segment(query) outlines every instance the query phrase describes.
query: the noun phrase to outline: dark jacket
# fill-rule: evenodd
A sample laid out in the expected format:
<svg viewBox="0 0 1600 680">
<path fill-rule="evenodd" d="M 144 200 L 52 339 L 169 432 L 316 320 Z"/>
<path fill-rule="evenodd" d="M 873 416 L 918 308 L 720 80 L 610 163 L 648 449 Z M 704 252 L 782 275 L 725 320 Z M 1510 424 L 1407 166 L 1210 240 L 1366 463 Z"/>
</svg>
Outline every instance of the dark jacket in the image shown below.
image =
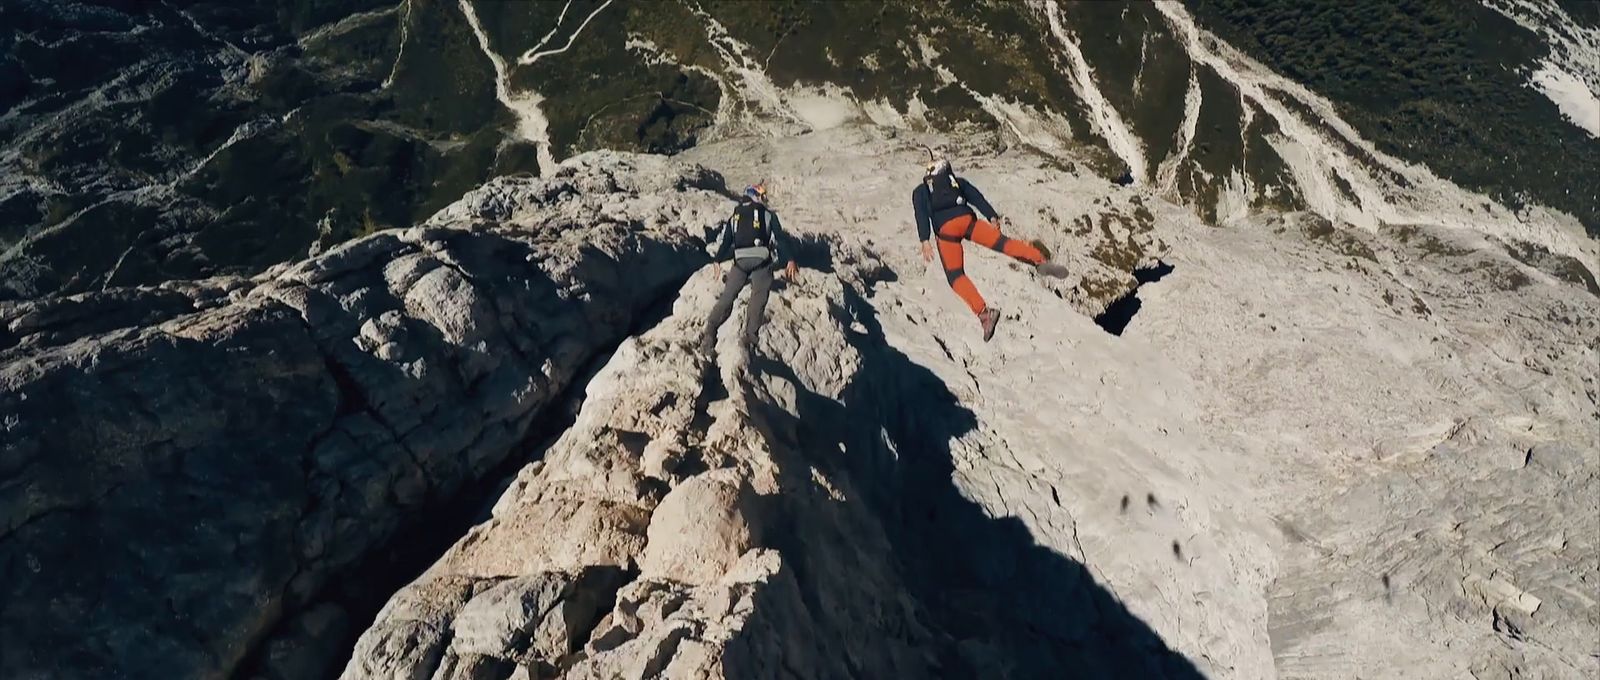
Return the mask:
<svg viewBox="0 0 1600 680">
<path fill-rule="evenodd" d="M 981 212 L 982 216 L 992 220 L 999 216 L 976 188 L 964 179 L 957 177 L 956 181 L 965 200 L 965 204 L 934 212 L 930 206 L 931 194 L 926 182 L 918 184 L 912 196 L 919 239 L 925 241 L 932 237 L 934 231 L 945 222 L 959 216 L 973 214 L 973 207 Z"/>
<path fill-rule="evenodd" d="M 768 247 L 772 254 L 772 258 L 768 265 L 775 267 L 782 266 L 787 262 L 786 249 L 787 236 L 783 231 L 777 214 L 763 206 L 767 216 L 766 227 L 769 233 Z M 735 224 L 732 216 L 722 223 L 722 235 L 713 261 L 722 262 L 733 257 L 735 249 Z M 749 197 L 740 200 L 740 206 L 753 202 Z"/>
</svg>

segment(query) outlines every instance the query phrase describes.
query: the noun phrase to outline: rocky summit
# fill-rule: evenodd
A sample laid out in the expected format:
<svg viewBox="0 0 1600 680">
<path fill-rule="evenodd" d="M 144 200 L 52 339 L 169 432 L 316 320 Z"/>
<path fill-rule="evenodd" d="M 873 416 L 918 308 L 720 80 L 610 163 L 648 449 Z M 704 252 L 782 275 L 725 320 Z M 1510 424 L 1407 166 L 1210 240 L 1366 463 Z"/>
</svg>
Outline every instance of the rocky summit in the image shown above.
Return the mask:
<svg viewBox="0 0 1600 680">
<path fill-rule="evenodd" d="M 1590 678 L 1600 674 L 1600 284 L 1591 183 L 1567 181 L 1600 158 L 1588 125 L 1600 15 L 1565 0 L 1301 4 L 1235 2 L 723 3 L 718 2 L 56 3 L 0 2 L 0 133 L 0 554 L 0 678 L 476 680 L 715 678 Z M 917 241 L 910 196 L 931 157 L 944 157 L 1004 215 L 1003 230 L 1066 269 L 1058 278 L 969 242 L 963 271 L 1000 316 L 991 341 Z M 775 283 L 756 342 L 740 341 L 749 295 L 700 349 L 728 264 L 712 262 L 741 186 L 760 182 L 787 235 L 778 247 L 799 269 Z M 1488 92 L 1472 121 L 1456 115 Z"/>
</svg>

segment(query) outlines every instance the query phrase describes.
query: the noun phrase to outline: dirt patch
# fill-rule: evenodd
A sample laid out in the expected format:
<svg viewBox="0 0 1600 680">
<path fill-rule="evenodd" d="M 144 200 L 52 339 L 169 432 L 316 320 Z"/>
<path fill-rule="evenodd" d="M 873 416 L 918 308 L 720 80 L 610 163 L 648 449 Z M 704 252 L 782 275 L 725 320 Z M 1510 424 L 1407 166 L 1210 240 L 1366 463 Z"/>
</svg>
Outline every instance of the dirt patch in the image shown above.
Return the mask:
<svg viewBox="0 0 1600 680">
<path fill-rule="evenodd" d="M 1366 242 L 1349 229 L 1335 226 L 1331 221 L 1319 216 L 1311 219 L 1301 227 L 1307 238 L 1330 246 L 1336 251 L 1348 256 L 1376 262 L 1376 254 Z"/>
<path fill-rule="evenodd" d="M 1474 249 L 1460 245 L 1448 243 L 1418 225 L 1394 225 L 1384 227 L 1383 231 L 1402 243 L 1413 247 L 1428 255 L 1461 256 L 1473 253 Z"/>
<path fill-rule="evenodd" d="M 1557 254 L 1538 244 L 1520 241 L 1502 244 L 1508 254 L 1516 260 L 1561 280 L 1585 288 L 1590 294 L 1600 297 L 1600 284 L 1593 273 L 1578 260 L 1569 256 Z"/>
</svg>

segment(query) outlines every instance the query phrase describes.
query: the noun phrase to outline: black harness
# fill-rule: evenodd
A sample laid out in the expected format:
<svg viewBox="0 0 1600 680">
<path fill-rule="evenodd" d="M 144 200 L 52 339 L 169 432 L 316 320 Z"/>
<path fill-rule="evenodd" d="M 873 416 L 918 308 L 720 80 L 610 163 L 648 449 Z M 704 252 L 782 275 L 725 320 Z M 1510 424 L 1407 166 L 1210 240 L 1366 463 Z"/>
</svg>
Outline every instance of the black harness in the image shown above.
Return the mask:
<svg viewBox="0 0 1600 680">
<path fill-rule="evenodd" d="M 940 239 L 956 241 L 971 237 L 978 217 L 968 204 L 960 182 L 951 170 L 947 169 L 924 177 L 924 185 L 928 191 L 930 217 L 935 235 Z M 943 223 L 964 214 L 972 218 L 965 233 L 959 237 L 948 237 L 938 232 Z"/>
<path fill-rule="evenodd" d="M 952 170 L 945 170 L 936 174 L 925 177 L 924 182 L 929 191 L 930 209 L 935 213 L 965 206 L 966 200 L 959 183 Z"/>
<path fill-rule="evenodd" d="M 742 248 L 770 247 L 770 232 L 768 228 L 768 212 L 765 207 L 756 201 L 747 200 L 740 203 L 735 209 L 733 217 L 734 229 L 734 247 Z"/>
<path fill-rule="evenodd" d="M 770 213 L 764 205 L 754 200 L 744 199 L 735 209 L 732 219 L 733 233 L 734 265 L 749 271 L 773 263 L 775 259 L 769 220 Z M 753 262 L 752 269 L 746 269 L 742 262 Z"/>
</svg>

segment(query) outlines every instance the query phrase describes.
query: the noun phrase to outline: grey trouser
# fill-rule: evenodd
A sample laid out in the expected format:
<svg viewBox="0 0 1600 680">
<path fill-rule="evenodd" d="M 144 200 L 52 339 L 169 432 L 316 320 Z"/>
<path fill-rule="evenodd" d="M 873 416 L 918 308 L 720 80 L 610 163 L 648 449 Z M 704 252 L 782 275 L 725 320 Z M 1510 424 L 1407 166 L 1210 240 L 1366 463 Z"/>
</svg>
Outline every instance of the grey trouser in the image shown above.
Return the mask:
<svg viewBox="0 0 1600 680">
<path fill-rule="evenodd" d="M 752 289 L 748 305 L 743 341 L 746 347 L 753 345 L 764 318 L 764 312 L 774 276 L 770 262 L 743 260 L 734 262 L 727 272 L 723 292 L 711 311 L 701 345 L 703 350 L 710 352 L 714 347 L 718 329 L 728 319 L 738 296 L 748 282 Z"/>
</svg>

